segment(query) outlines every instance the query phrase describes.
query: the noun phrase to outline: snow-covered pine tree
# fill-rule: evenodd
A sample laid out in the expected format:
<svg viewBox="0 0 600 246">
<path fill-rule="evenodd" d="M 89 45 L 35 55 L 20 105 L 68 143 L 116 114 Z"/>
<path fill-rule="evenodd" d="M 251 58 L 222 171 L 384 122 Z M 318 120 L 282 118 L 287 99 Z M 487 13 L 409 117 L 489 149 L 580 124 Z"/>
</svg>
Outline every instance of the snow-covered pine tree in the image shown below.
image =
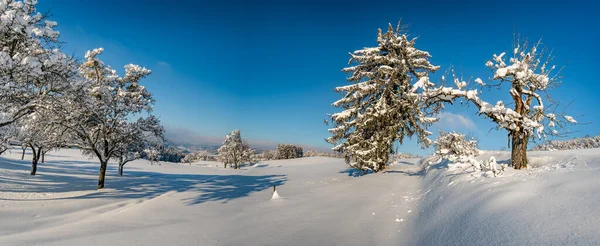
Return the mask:
<svg viewBox="0 0 600 246">
<path fill-rule="evenodd" d="M 400 23 L 396 29 L 390 24 L 386 33 L 379 29 L 377 37 L 378 46 L 359 50 L 350 54 L 349 66 L 341 71 L 351 74 L 347 79 L 352 85 L 338 87 L 334 90 L 343 94 L 343 98 L 333 103 L 333 106 L 343 108 L 342 112 L 331 115 L 333 126 L 329 131 L 332 135 L 326 140 L 336 146 L 332 149 L 344 153 L 349 164 L 357 169 L 377 171 L 383 170 L 388 161 L 394 141 L 398 141 L 402 144 L 404 137 L 416 135 L 423 147 L 429 146 L 431 142 L 427 137 L 432 134 L 425 129 L 438 119 L 428 116 L 420 98 L 420 92 L 434 86 L 429 80 L 429 74 L 434 72 L 440 68 L 429 63 L 430 53 L 415 48 L 416 38 L 409 39 L 406 33 L 402 32 Z"/>
<path fill-rule="evenodd" d="M 21 118 L 36 111 L 39 107 L 48 107 L 52 105 L 49 101 L 58 97 L 70 86 L 77 74 L 77 65 L 75 59 L 64 54 L 59 47 L 59 32 L 52 29 L 58 25 L 53 21 L 46 20 L 46 16 L 36 11 L 37 1 L 33 0 L 18 1 L 10 0 L 0 0 L 0 112 L 5 115 L 0 121 L 0 127 L 8 125 Z"/>
<path fill-rule="evenodd" d="M 494 105 L 485 101 L 480 97 L 480 93 L 477 89 L 469 90 L 464 89 L 469 84 L 453 75 L 456 88 L 442 86 L 425 92 L 424 96 L 429 103 L 434 102 L 442 103 L 451 102 L 456 99 L 461 98 L 475 105 L 481 114 L 498 124 L 498 128 L 508 130 L 508 140 L 512 150 L 511 159 L 512 166 L 516 169 L 527 168 L 527 157 L 526 153 L 529 140 L 559 134 L 558 129 L 564 129 L 567 124 L 575 124 L 576 122 L 572 117 L 556 113 L 557 104 L 545 106 L 543 98 L 550 98 L 548 90 L 557 86 L 561 77 L 555 66 L 550 64 L 553 58 L 545 49 L 541 49 L 541 40 L 529 49 L 526 41 L 522 44 L 517 43 L 513 50 L 513 54 L 507 65 L 504 57 L 505 53 L 493 56 L 493 60 L 487 61 L 486 66 L 490 68 L 493 75 L 491 79 L 499 82 L 487 85 L 478 77 L 475 81 L 480 87 L 496 87 L 504 90 L 503 84 L 508 84 L 509 88 L 508 93 L 512 99 L 514 104 L 513 108 L 506 107 L 502 101 L 498 101 Z M 552 104 L 552 100 L 547 100 Z"/>
<path fill-rule="evenodd" d="M 253 161 L 254 150 L 251 149 L 249 145 L 246 141 L 242 140 L 240 130 L 234 130 L 229 134 L 227 135 L 225 140 L 222 146 L 218 150 L 218 160 L 224 163 L 224 169 L 228 165 L 232 165 L 234 169 L 240 168 L 240 165 L 244 163 L 248 163 Z"/>
</svg>

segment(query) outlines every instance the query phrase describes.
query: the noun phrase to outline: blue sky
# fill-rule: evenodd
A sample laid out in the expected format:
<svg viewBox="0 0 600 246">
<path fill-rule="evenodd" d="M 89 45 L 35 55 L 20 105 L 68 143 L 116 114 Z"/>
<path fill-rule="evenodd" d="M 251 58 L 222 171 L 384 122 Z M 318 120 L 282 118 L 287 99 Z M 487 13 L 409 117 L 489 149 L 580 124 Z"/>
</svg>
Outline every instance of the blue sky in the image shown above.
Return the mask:
<svg viewBox="0 0 600 246">
<path fill-rule="evenodd" d="M 597 108 L 600 104 L 599 87 L 596 77 L 597 58 L 599 54 L 596 10 L 599 3 L 570 1 L 561 3 L 504 1 L 497 3 L 490 1 L 395 1 L 377 3 L 370 1 L 278 1 L 113 1 L 40 0 L 38 11 L 51 11 L 67 51 L 81 58 L 86 50 L 98 47 L 105 47 L 104 61 L 122 72 L 122 65 L 134 63 L 153 69 L 153 74 L 144 82 L 156 98 L 155 112 L 167 126 L 187 128 L 205 136 L 222 136 L 234 129 L 241 129 L 244 137 L 257 140 L 303 144 L 324 147 L 330 146 L 323 140 L 329 135 L 323 122 L 327 114 L 337 112 L 329 105 L 340 97 L 332 88 L 345 84 L 345 74 L 339 71 L 348 64 L 348 53 L 361 48 L 374 46 L 377 30 L 401 19 L 410 26 L 409 33 L 418 37 L 417 47 L 432 53 L 432 63 L 443 68 L 432 78 L 438 78 L 453 65 L 461 75 L 488 78 L 491 74 L 484 64 L 493 54 L 510 50 L 515 31 L 532 40 L 543 38 L 543 42 L 555 50 L 557 66 L 567 64 L 562 86 L 553 92 L 554 98 L 564 103 L 573 102 L 567 111 L 580 121 L 592 123 L 579 125 L 572 136 L 592 135 L 600 133 L 596 124 L 600 119 Z M 493 124 L 487 119 L 477 116 L 475 107 L 464 107 L 450 106 L 436 127 L 473 133 L 479 138 L 482 149 L 500 148 L 506 145 L 506 132 L 491 130 Z M 483 96 L 491 101 L 507 99 L 508 94 L 492 91 Z M 399 149 L 409 152 L 423 153 L 412 140 Z"/>
</svg>

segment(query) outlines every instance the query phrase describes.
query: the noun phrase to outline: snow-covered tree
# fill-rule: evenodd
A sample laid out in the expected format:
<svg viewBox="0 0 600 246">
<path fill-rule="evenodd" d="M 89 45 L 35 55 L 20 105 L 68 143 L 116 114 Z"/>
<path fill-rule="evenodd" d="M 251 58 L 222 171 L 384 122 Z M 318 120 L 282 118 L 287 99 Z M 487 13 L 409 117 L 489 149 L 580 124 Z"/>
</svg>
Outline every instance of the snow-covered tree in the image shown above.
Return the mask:
<svg viewBox="0 0 600 246">
<path fill-rule="evenodd" d="M 164 133 L 164 128 L 160 125 L 160 121 L 156 117 L 152 115 L 146 118 L 140 118 L 134 122 L 129 122 L 122 125 L 120 129 L 121 133 L 120 134 L 124 136 L 129 136 L 129 140 L 121 142 L 114 152 L 114 159 L 117 160 L 119 169 L 118 170 L 119 175 L 122 176 L 125 164 L 137 159 L 142 158 L 146 156 L 145 151 L 152 148 L 157 145 L 161 145 L 165 142 Z"/>
<path fill-rule="evenodd" d="M 288 159 L 301 158 L 303 155 L 303 148 L 299 146 L 288 144 L 279 144 L 276 149 L 275 158 L 278 159 Z"/>
<path fill-rule="evenodd" d="M 229 134 L 227 135 L 225 140 L 222 146 L 218 150 L 218 160 L 224 163 L 224 169 L 228 165 L 232 165 L 234 169 L 240 168 L 242 163 L 249 163 L 253 161 L 254 152 L 246 141 L 242 140 L 240 130 L 234 130 Z"/>
<path fill-rule="evenodd" d="M 16 121 L 14 125 L 18 126 L 17 131 L 13 133 L 13 139 L 20 142 L 26 148 L 30 148 L 32 152 L 32 158 L 31 175 L 35 175 L 37 171 L 37 166 L 40 160 L 44 158 L 45 153 L 51 150 L 65 145 L 66 141 L 67 141 L 66 128 L 58 124 L 52 124 L 46 120 L 49 118 L 46 114 L 53 113 L 41 108 L 40 109 Z"/>
<path fill-rule="evenodd" d="M 16 127 L 13 123 L 13 125 L 8 125 L 4 127 L 0 127 L 0 155 L 9 150 L 10 148 L 11 140 L 13 137 L 16 131 Z M 5 114 L 0 113 L 0 122 L 4 120 Z"/>
<path fill-rule="evenodd" d="M 10 149 L 10 140 L 11 136 L 9 132 L 5 129 L 6 127 L 2 128 L 0 128 L 0 155 L 2 155 L 2 154 Z"/>
<path fill-rule="evenodd" d="M 544 105 L 544 98 L 548 98 L 547 102 L 553 103 L 549 98 L 548 90 L 555 87 L 559 84 L 560 74 L 551 63 L 553 57 L 545 49 L 541 49 L 540 41 L 529 49 L 526 41 L 521 45 L 517 44 L 512 53 L 512 57 L 506 62 L 505 53 L 494 55 L 492 60 L 487 61 L 486 66 L 490 68 L 493 74 L 492 81 L 498 81 L 493 84 L 486 84 L 480 77 L 474 80 L 480 87 L 497 87 L 502 90 L 506 88 L 514 104 L 512 108 L 506 106 L 502 101 L 498 101 L 494 104 L 484 101 L 481 97 L 481 93 L 476 89 L 468 90 L 464 88 L 469 84 L 453 75 L 455 87 L 448 87 L 442 86 L 427 91 L 424 95 L 429 102 L 440 102 L 439 107 L 443 107 L 442 102 L 451 102 L 456 99 L 460 98 L 475 105 L 478 109 L 480 114 L 490 119 L 497 124 L 498 128 L 507 130 L 509 143 L 512 149 L 511 159 L 514 169 L 527 168 L 527 147 L 530 139 L 543 138 L 549 135 L 557 135 L 560 129 L 564 129 L 567 123 L 573 124 L 577 122 L 571 117 L 556 113 L 557 104 L 551 105 Z"/>
<path fill-rule="evenodd" d="M 143 113 L 151 113 L 154 102 L 152 96 L 144 86 L 140 85 L 140 80 L 149 75 L 152 71 L 133 64 L 125 65 L 125 75 L 121 77 L 109 66 L 104 64 L 98 57 L 104 50 L 100 48 L 86 52 L 84 60 L 79 69 L 81 75 L 84 81 L 68 94 L 69 103 L 61 105 L 60 112 L 56 114 L 55 122 L 61 123 L 68 128 L 72 137 L 72 145 L 78 147 L 86 154 L 92 155 L 98 158 L 100 162 L 100 170 L 98 184 L 98 189 L 103 189 L 106 170 L 109 160 L 115 157 L 116 152 L 135 140 L 138 135 L 132 134 L 137 131 L 122 131 L 128 128 L 129 120 L 131 116 Z"/>
<path fill-rule="evenodd" d="M 276 151 L 272 150 L 264 150 L 261 154 L 261 159 L 266 160 L 272 160 L 276 159 Z"/>
<path fill-rule="evenodd" d="M 432 134 L 425 129 L 438 119 L 428 116 L 424 105 L 420 99 L 420 93 L 433 86 L 429 79 L 429 75 L 440 68 L 429 63 L 430 53 L 415 48 L 416 38 L 409 39 L 407 35 L 401 32 L 400 23 L 396 29 L 389 25 L 387 32 L 383 33 L 380 28 L 377 37 L 378 46 L 359 50 L 350 54 L 349 67 L 342 70 L 351 76 L 346 79 L 352 84 L 345 86 L 338 87 L 334 90 L 343 94 L 342 98 L 332 105 L 343 109 L 330 117 L 334 127 L 329 130 L 332 135 L 326 140 L 336 146 L 332 149 L 344 153 L 349 164 L 358 169 L 364 170 L 381 171 L 387 165 L 394 141 L 398 141 L 402 144 L 405 137 L 411 137 L 415 135 L 424 148 L 432 142 L 427 137 Z"/>
<path fill-rule="evenodd" d="M 53 29 L 58 24 L 53 21 L 46 20 L 45 15 L 38 13 L 35 7 L 37 0 L 16 1 L 12 0 L 0 0 L 0 112 L 6 115 L 0 122 L 0 127 L 6 126 L 23 117 L 36 111 L 41 107 L 46 108 L 55 105 L 49 101 L 61 96 L 64 91 L 70 87 L 77 74 L 77 64 L 73 57 L 68 56 L 61 52 L 58 41 L 59 33 Z"/>
</svg>

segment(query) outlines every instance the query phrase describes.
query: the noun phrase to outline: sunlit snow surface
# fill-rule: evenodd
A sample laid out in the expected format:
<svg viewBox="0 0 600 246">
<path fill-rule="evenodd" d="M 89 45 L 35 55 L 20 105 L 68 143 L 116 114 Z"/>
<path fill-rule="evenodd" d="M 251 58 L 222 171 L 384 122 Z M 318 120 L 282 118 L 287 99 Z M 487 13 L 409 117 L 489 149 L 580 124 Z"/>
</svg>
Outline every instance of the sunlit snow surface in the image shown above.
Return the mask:
<svg viewBox="0 0 600 246">
<path fill-rule="evenodd" d="M 80 155 L 77 150 L 62 150 L 46 154 L 46 163 L 39 164 L 37 176 L 29 176 L 29 152 L 21 162 L 19 147 L 0 157 L 0 245 L 457 245 L 508 244 L 516 245 L 589 244 L 600 241 L 600 212 L 597 208 L 600 203 L 600 153 L 599 149 L 547 152 L 531 152 L 530 169 L 522 171 L 508 169 L 499 178 L 473 172 L 456 170 L 448 171 L 442 163 L 421 171 L 418 158 L 403 160 L 390 167 L 387 172 L 358 177 L 341 159 L 319 157 L 263 162 L 237 170 L 225 169 L 216 162 L 185 164 L 164 163 L 152 165 L 144 161 L 136 161 L 125 166 L 125 177 L 117 176 L 116 164 L 110 164 L 105 190 L 95 190 L 99 164 Z M 480 158 L 484 160 L 494 155 L 499 163 L 505 162 L 511 153 L 486 151 Z M 278 193 L 272 193 L 275 184 Z"/>
</svg>

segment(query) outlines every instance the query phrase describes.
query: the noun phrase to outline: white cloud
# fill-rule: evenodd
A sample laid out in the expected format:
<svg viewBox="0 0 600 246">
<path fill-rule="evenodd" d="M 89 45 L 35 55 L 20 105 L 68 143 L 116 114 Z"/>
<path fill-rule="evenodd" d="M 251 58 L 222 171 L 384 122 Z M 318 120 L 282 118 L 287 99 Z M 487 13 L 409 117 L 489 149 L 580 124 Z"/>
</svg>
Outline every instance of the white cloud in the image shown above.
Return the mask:
<svg viewBox="0 0 600 246">
<path fill-rule="evenodd" d="M 157 66 L 163 68 L 167 69 L 171 69 L 171 65 L 168 63 L 163 61 L 159 61 L 157 64 Z"/>
<path fill-rule="evenodd" d="M 477 126 L 472 120 L 465 116 L 461 114 L 457 114 L 446 112 L 444 112 L 439 115 L 440 120 L 435 124 L 438 128 L 450 130 L 456 130 L 465 129 L 469 131 L 476 131 Z"/>
</svg>

